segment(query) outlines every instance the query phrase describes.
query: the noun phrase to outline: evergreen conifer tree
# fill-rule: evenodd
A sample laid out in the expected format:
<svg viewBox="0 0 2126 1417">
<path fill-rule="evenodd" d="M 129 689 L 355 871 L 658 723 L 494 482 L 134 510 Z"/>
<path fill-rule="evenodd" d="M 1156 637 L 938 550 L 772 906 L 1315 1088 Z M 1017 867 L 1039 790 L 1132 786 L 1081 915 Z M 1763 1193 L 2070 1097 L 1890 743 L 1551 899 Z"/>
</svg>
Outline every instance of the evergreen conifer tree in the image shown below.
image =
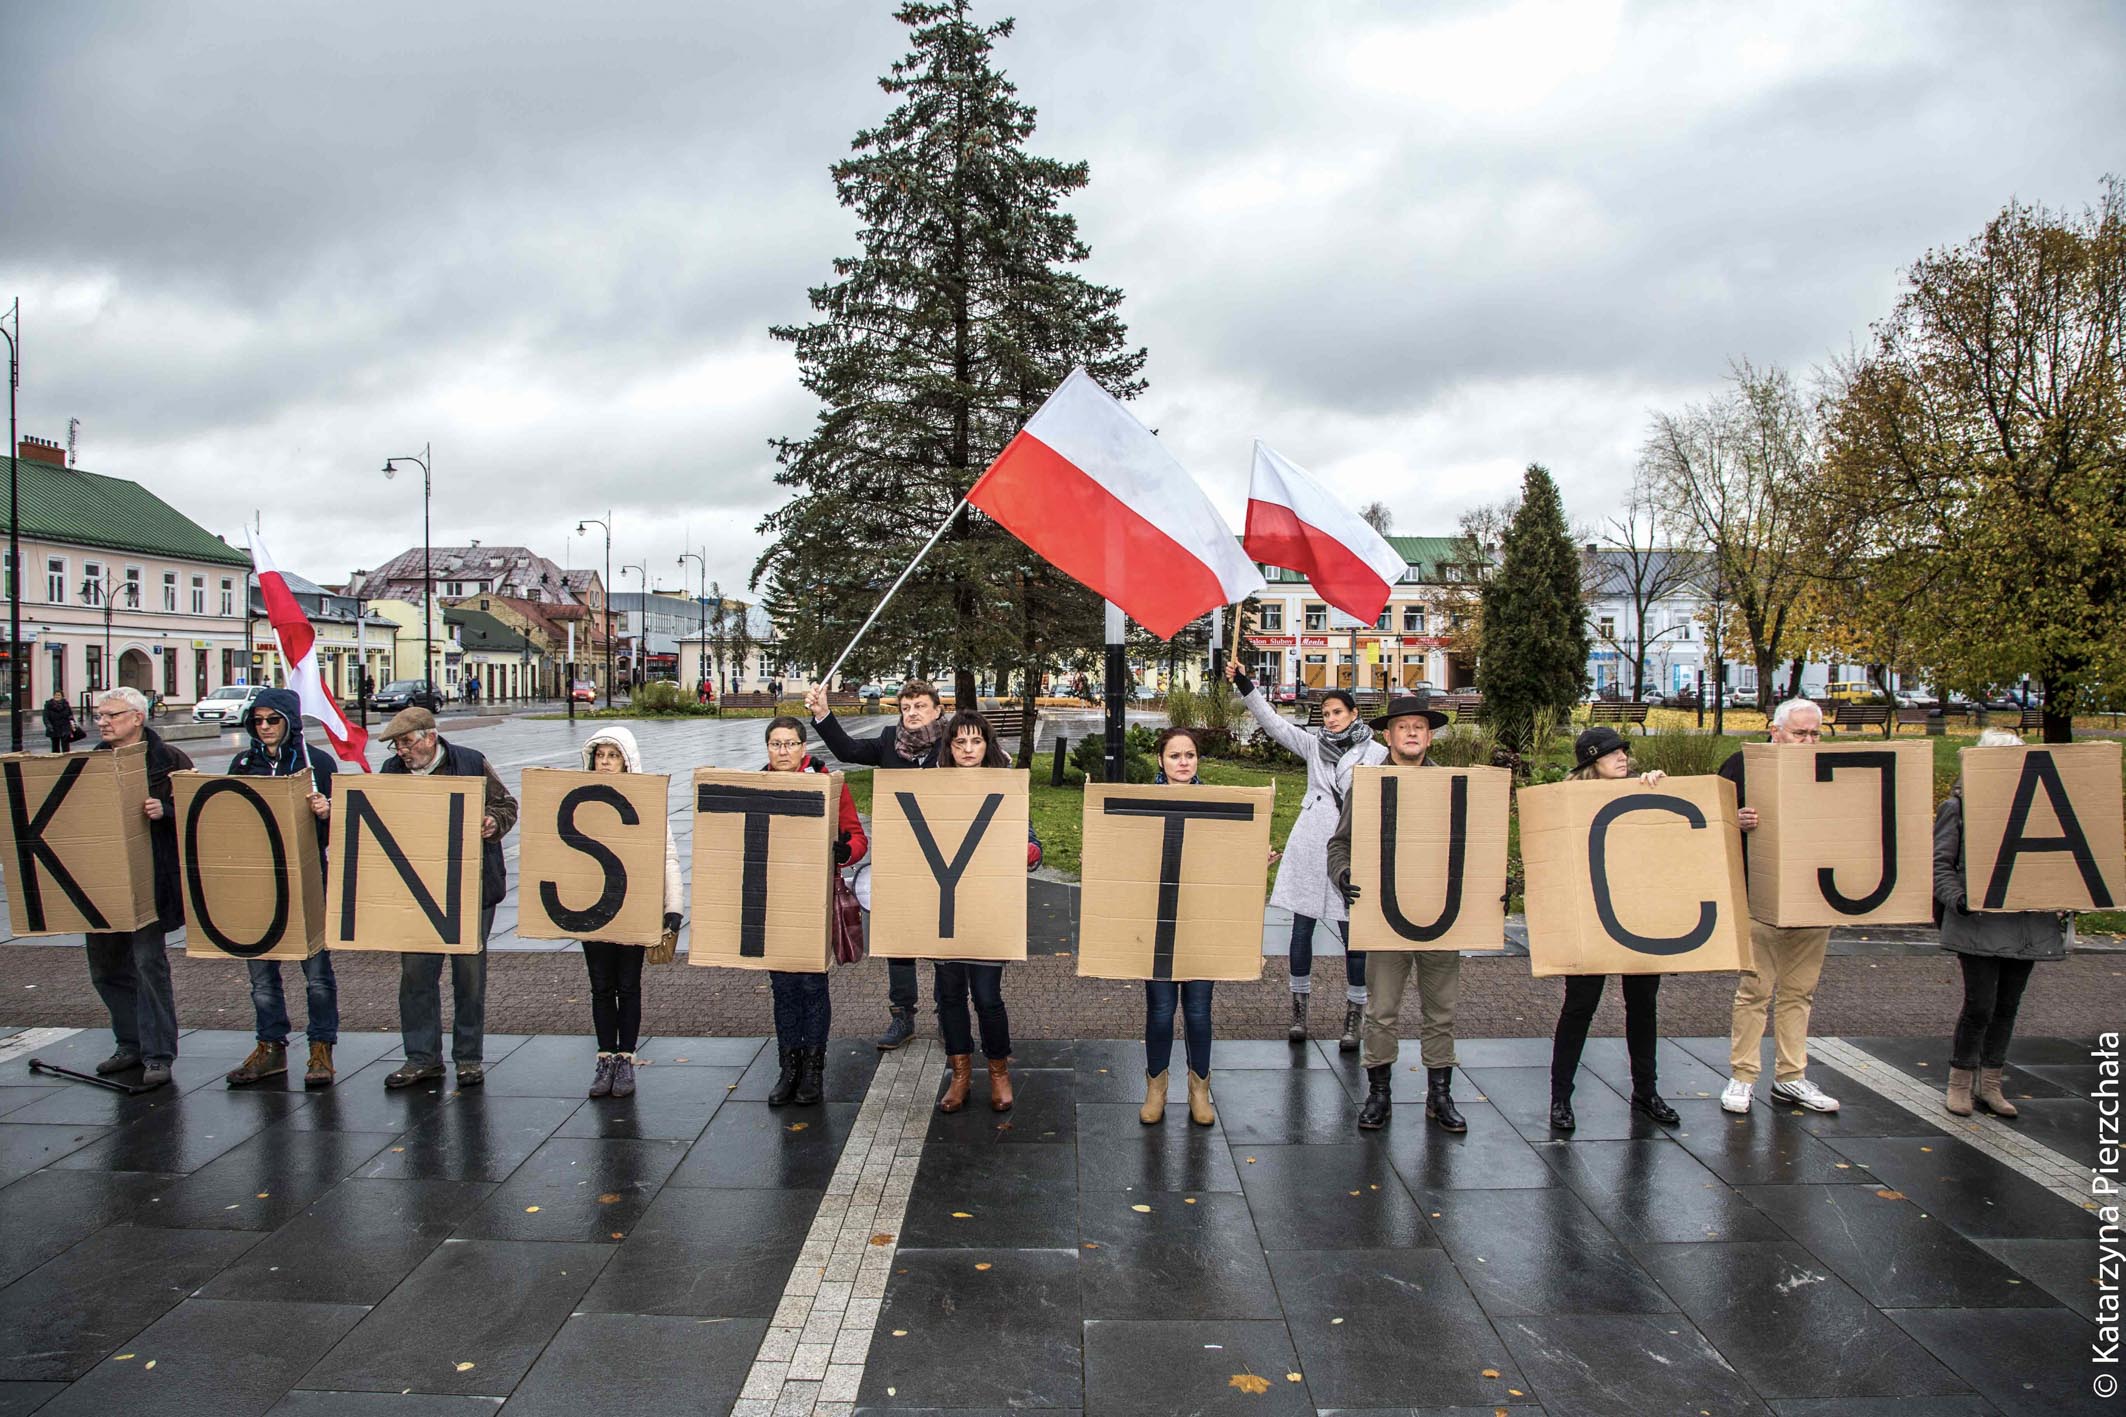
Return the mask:
<svg viewBox="0 0 2126 1417">
<path fill-rule="evenodd" d="M 1587 689 L 1590 642 L 1582 596 L 1580 557 L 1570 536 L 1556 485 L 1545 467 L 1532 463 L 1525 473 L 1521 501 L 1501 540 L 1501 564 L 1481 591 L 1477 677 L 1490 718 L 1502 744 L 1516 753 L 1527 752 L 1539 727 L 1546 727 L 1568 713 Z"/>
</svg>

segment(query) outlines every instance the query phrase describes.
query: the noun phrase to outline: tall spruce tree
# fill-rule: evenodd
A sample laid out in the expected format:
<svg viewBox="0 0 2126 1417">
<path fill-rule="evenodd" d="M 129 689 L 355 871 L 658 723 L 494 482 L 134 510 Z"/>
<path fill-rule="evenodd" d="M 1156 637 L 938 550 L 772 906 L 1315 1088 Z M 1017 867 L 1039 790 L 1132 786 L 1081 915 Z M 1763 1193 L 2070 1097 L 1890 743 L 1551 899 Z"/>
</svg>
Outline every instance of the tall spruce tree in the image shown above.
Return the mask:
<svg viewBox="0 0 2126 1417">
<path fill-rule="evenodd" d="M 1500 565 L 1482 588 L 1477 676 L 1488 713 L 1502 744 L 1516 753 L 1526 753 L 1539 726 L 1548 726 L 1569 711 L 1587 689 L 1590 642 L 1582 596 L 1582 568 L 1553 478 L 1543 466 L 1531 463 L 1525 474 L 1520 504 L 1502 536 Z"/>
<path fill-rule="evenodd" d="M 1140 393 L 1144 349 L 1129 347 L 1117 289 L 1091 284 L 1070 269 L 1091 255 L 1061 200 L 1087 184 L 1090 168 L 1029 153 L 1036 113 L 991 62 L 994 44 L 1012 33 L 1012 20 L 976 24 L 965 0 L 903 4 L 896 16 L 912 33 L 912 49 L 879 82 L 900 103 L 880 126 L 862 131 L 832 173 L 840 202 L 860 215 L 859 255 L 836 259 L 833 281 L 809 291 L 818 322 L 772 330 L 796 347 L 802 382 L 822 406 L 809 437 L 773 441 L 790 500 L 760 523 L 773 542 L 753 569 L 780 612 L 794 656 L 824 670 L 908 561 L 1042 400 L 1078 364 L 1119 398 Z M 1030 683 L 1045 663 L 1100 640 L 1101 602 L 970 507 L 896 597 L 847 665 L 856 674 L 909 662 L 926 673 L 951 668 L 960 703 L 971 702 L 976 667 L 1016 664 Z"/>
</svg>

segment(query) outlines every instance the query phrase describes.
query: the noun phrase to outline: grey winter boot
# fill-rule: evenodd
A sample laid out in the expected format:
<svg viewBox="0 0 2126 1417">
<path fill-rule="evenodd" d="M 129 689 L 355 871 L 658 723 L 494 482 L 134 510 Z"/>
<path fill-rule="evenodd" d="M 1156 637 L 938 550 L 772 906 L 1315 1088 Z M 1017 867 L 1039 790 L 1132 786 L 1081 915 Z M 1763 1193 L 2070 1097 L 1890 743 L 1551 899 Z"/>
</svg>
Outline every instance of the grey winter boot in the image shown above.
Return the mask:
<svg viewBox="0 0 2126 1417">
<path fill-rule="evenodd" d="M 1308 1037 L 1307 1022 L 1310 995 L 1295 992 L 1290 995 L 1291 1003 L 1291 1016 L 1288 1028 L 1288 1042 L 1296 1044 L 1306 1043 Z"/>
</svg>

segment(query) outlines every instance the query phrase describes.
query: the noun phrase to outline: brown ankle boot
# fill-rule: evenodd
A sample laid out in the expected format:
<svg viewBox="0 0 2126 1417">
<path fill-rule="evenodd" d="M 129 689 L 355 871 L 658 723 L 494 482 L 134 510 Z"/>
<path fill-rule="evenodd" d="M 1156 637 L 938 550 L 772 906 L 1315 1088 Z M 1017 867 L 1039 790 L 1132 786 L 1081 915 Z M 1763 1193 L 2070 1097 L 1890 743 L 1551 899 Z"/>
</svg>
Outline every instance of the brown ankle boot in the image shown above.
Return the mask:
<svg viewBox="0 0 2126 1417">
<path fill-rule="evenodd" d="M 1208 1126 L 1215 1124 L 1217 1119 L 1211 1096 L 1210 1082 L 1208 1076 L 1200 1076 L 1191 1071 L 1187 1078 L 1189 1108 L 1191 1121 L 1197 1125 Z"/>
<path fill-rule="evenodd" d="M 229 1087 L 247 1086 L 286 1072 L 286 1047 L 284 1043 L 271 1043 L 259 1042 L 240 1065 L 226 1074 L 226 1082 Z"/>
<path fill-rule="evenodd" d="M 1953 1115 L 1965 1117 L 1973 1114 L 1973 1084 L 1974 1074 L 1972 1070 L 1952 1067 L 1950 1071 L 1945 1100 L 1946 1110 Z"/>
<path fill-rule="evenodd" d="M 1010 1058 L 987 1060 L 991 1095 L 990 1104 L 994 1113 L 1010 1111 L 1014 1103 L 1014 1094 L 1009 1072 Z"/>
<path fill-rule="evenodd" d="M 972 1073 L 972 1059 L 970 1054 L 948 1055 L 950 1071 L 950 1082 L 937 1104 L 939 1112 L 954 1113 L 963 1108 L 970 1092 Z"/>
<path fill-rule="evenodd" d="M 330 1087 L 335 1080 L 332 1044 L 313 1042 L 309 1045 L 308 1060 L 304 1079 L 306 1088 L 319 1088 Z"/>
<path fill-rule="evenodd" d="M 1168 1092 L 1168 1071 L 1163 1071 L 1155 1076 L 1147 1074 L 1147 1098 L 1140 1111 L 1140 1122 L 1146 1125 L 1153 1125 L 1162 1121 Z"/>
<path fill-rule="evenodd" d="M 2002 1068 L 1981 1068 L 1975 1093 L 1977 1105 L 1993 1115 L 2005 1119 L 2012 1119 L 2018 1116 L 2018 1109 L 2008 1101 L 2002 1091 Z"/>
</svg>

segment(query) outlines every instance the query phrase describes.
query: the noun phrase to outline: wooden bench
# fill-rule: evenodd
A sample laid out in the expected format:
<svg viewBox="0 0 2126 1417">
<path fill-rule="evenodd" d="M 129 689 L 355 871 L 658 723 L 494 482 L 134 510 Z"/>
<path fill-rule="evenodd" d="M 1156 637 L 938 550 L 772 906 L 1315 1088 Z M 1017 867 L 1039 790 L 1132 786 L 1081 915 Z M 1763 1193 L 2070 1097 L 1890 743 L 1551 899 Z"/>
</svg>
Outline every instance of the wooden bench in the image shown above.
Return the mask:
<svg viewBox="0 0 2126 1417">
<path fill-rule="evenodd" d="M 1926 708 L 1916 707 L 1914 708 L 1898 708 L 1896 715 L 1897 724 L 1901 727 L 1915 726 L 1924 729 L 1935 711 Z"/>
<path fill-rule="evenodd" d="M 828 705 L 831 710 L 857 709 L 862 707 L 863 701 L 855 691 L 847 690 L 835 690 L 828 693 Z"/>
<path fill-rule="evenodd" d="M 1596 701 L 1590 704 L 1590 724 L 1630 724 L 1638 726 L 1645 732 L 1650 704 L 1638 701 Z"/>
<path fill-rule="evenodd" d="M 1835 719 L 1827 717 L 1826 721 L 1832 723 L 1835 730 L 1856 729 L 1869 727 L 1882 728 L 1888 724 L 1892 710 L 1889 705 L 1840 703 L 1836 705 Z"/>
<path fill-rule="evenodd" d="M 766 691 L 743 691 L 727 693 L 720 701 L 722 707 L 732 709 L 771 709 L 776 706 L 776 699 Z"/>
<path fill-rule="evenodd" d="M 1007 740 L 1014 741 L 1022 739 L 1026 731 L 1027 711 L 1023 705 L 999 706 L 984 706 L 980 710 L 991 725 L 1000 743 Z"/>
</svg>

